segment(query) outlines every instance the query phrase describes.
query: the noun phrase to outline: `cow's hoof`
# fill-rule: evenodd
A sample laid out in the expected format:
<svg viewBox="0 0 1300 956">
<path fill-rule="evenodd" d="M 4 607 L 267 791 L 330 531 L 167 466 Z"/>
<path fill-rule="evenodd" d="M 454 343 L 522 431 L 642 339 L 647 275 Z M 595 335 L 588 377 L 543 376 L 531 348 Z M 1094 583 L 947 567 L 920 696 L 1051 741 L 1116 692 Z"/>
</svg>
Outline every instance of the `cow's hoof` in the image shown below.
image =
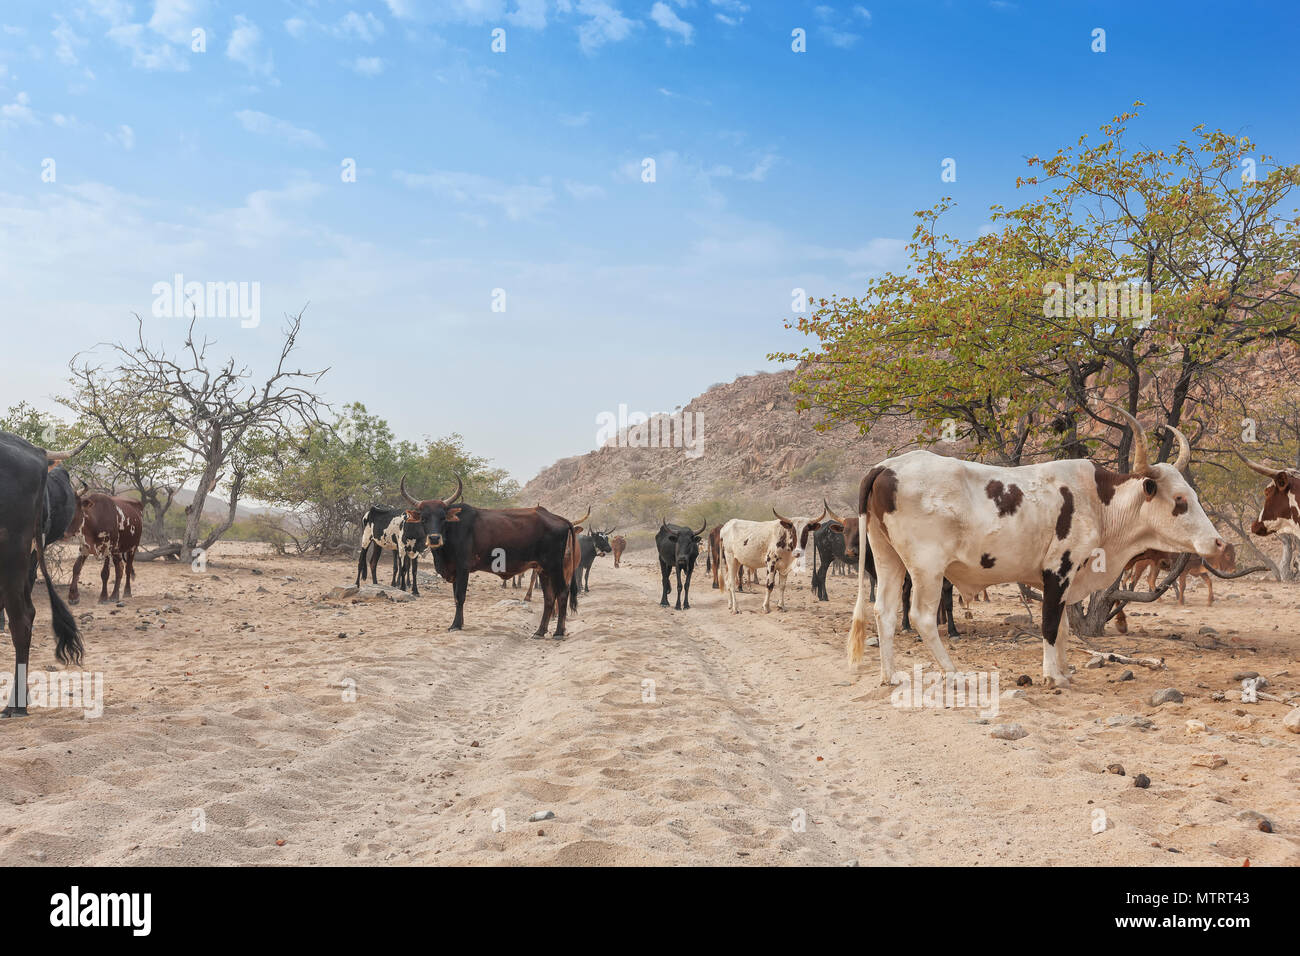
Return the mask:
<svg viewBox="0 0 1300 956">
<path fill-rule="evenodd" d="M 1068 689 L 1070 685 L 1070 678 L 1063 676 L 1054 677 L 1047 674 L 1045 681 L 1049 688 Z"/>
<path fill-rule="evenodd" d="M 464 628 L 460 625 L 454 624 L 448 627 L 447 631 L 460 631 Z"/>
<path fill-rule="evenodd" d="M 28 717 L 29 715 L 26 707 L 17 707 L 9 706 L 0 712 L 0 718 L 17 718 Z"/>
<path fill-rule="evenodd" d="M 79 605 L 80 601 L 79 597 L 69 597 L 67 602 L 70 606 L 74 606 Z"/>
<path fill-rule="evenodd" d="M 530 636 L 534 639 L 541 639 L 547 636 L 545 631 L 539 631 Z"/>
<path fill-rule="evenodd" d="M 553 635 L 553 640 L 560 641 L 565 640 L 567 635 L 560 632 L 558 632 Z"/>
</svg>

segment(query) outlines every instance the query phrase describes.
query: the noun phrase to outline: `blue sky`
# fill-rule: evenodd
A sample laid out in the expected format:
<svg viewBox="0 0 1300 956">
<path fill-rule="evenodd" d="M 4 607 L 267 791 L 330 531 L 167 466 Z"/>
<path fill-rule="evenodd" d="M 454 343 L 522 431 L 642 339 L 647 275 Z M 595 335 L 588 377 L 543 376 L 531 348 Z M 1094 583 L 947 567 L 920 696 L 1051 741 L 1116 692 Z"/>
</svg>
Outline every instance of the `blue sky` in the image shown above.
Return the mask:
<svg viewBox="0 0 1300 956">
<path fill-rule="evenodd" d="M 133 335 L 138 311 L 152 340 L 177 343 L 180 320 L 152 316 L 153 285 L 181 272 L 187 280 L 260 283 L 261 324 L 247 329 L 235 318 L 202 319 L 207 335 L 258 370 L 277 346 L 281 315 L 308 303 L 301 364 L 332 367 L 322 386 L 330 402 L 362 401 L 409 438 L 461 432 L 469 445 L 524 480 L 555 459 L 594 448 L 599 412 L 618 409 L 669 410 L 715 383 L 768 366 L 765 354 L 803 342 L 782 328 L 795 286 L 816 294 L 854 294 L 870 274 L 901 267 L 914 211 L 953 195 L 952 233 L 976 235 L 992 203 L 1012 204 L 1026 155 L 1051 153 L 1141 99 L 1146 104 L 1133 132 L 1145 144 L 1172 144 L 1200 122 L 1249 136 L 1286 163 L 1300 160 L 1300 71 L 1276 40 L 1300 36 L 1300 4 L 1017 2 L 764 3 L 757 0 L 320 0 L 313 2 L 202 0 L 7 0 L 0 8 L 0 279 L 4 358 L 0 405 L 25 399 L 51 409 L 73 351 Z M 940 181 L 943 159 L 956 160 L 957 182 Z M 791 51 L 793 29 L 806 31 L 806 53 Z M 1093 29 L 1105 29 L 1106 52 L 1092 52 Z M 656 160 L 655 182 L 641 181 L 645 158 Z M 494 289 L 505 290 L 505 312 L 492 312 Z M 504 29 L 505 52 L 492 51 L 493 29 Z M 356 182 L 341 177 L 347 159 L 356 162 Z"/>
</svg>

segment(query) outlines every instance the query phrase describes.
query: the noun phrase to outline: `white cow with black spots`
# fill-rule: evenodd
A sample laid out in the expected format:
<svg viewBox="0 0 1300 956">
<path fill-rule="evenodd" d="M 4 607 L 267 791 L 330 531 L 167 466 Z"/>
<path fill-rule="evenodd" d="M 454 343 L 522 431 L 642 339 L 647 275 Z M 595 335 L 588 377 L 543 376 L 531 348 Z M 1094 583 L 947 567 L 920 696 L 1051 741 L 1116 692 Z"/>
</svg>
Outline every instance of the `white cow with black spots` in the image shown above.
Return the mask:
<svg viewBox="0 0 1300 956">
<path fill-rule="evenodd" d="M 1132 557 L 1149 548 L 1214 558 L 1225 546 L 1182 473 L 1190 461 L 1190 446 L 1179 430 L 1170 428 L 1181 449 L 1176 464 L 1149 464 L 1145 432 L 1133 416 L 1117 409 L 1134 429 L 1134 471 L 1113 473 L 1084 458 L 1015 467 L 999 467 L 916 451 L 885 460 L 866 474 L 859 491 L 859 535 L 868 538 L 879 578 L 874 613 L 880 649 L 882 683 L 896 683 L 892 648 L 905 575 L 913 579 L 911 618 L 930 652 L 946 673 L 955 669 L 937 631 L 936 612 L 945 576 L 964 594 L 974 594 L 994 584 L 1017 583 L 1043 589 L 1043 677 L 1057 686 L 1069 685 L 1065 648 L 1068 629 L 1061 631 L 1064 607 L 1110 585 Z M 861 548 L 859 590 L 847 645 L 850 667 L 862 660 L 868 604 Z"/>
<path fill-rule="evenodd" d="M 724 524 L 719 534 L 720 548 L 719 562 L 725 576 L 729 610 L 740 613 L 736 594 L 745 568 L 766 570 L 766 593 L 762 606 L 764 613 L 769 613 L 772 592 L 779 578 L 781 590 L 778 606 L 783 611 L 787 578 L 792 565 L 806 551 L 808 535 L 818 528 L 826 512 L 815 519 L 805 517 L 787 518 L 772 509 L 777 520 L 760 522 L 733 518 Z"/>
</svg>

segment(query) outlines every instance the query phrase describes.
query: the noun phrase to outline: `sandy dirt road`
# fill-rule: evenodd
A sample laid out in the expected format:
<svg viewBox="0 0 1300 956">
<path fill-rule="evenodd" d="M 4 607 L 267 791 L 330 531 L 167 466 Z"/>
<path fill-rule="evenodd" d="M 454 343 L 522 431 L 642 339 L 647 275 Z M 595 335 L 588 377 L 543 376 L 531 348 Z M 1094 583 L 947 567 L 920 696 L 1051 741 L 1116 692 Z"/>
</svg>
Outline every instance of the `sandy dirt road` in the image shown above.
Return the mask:
<svg viewBox="0 0 1300 956">
<path fill-rule="evenodd" d="M 759 613 L 759 594 L 745 594 L 737 617 L 701 572 L 689 612 L 659 608 L 658 570 L 651 552 L 632 552 L 618 571 L 602 558 L 565 641 L 530 639 L 540 610 L 486 575 L 473 578 L 464 632 L 449 634 L 450 588 L 430 583 L 416 602 L 322 597 L 355 574 L 349 563 L 275 557 L 235 545 L 217 549 L 204 575 L 178 565 L 142 565 L 135 599 L 120 609 L 82 602 L 88 671 L 104 675 L 104 713 L 90 720 L 74 707 L 35 709 L 27 720 L 0 722 L 0 855 L 14 863 L 785 864 L 1224 864 L 1300 863 L 1300 738 L 1281 728 L 1287 705 L 1241 702 L 1232 675 L 1247 668 L 1270 676 L 1270 692 L 1293 692 L 1298 592 L 1269 584 L 1226 583 L 1212 609 L 1194 589 L 1185 609 L 1169 600 L 1133 616 L 1133 633 L 1092 642 L 1099 648 L 1164 657 L 1170 666 L 1119 682 L 1122 665 L 1084 670 L 1088 654 L 1074 645 L 1075 687 L 1058 695 L 1039 685 L 1039 643 L 1008 619 L 1024 612 L 1008 588 L 974 609 L 954 652 L 960 667 L 998 671 L 1004 692 L 1026 673 L 1035 683 L 987 720 L 970 708 L 897 708 L 878 682 L 873 648 L 860 674 L 849 675 L 842 650 L 857 581 L 832 577 L 828 604 L 813 601 L 806 576 L 792 579 L 785 612 Z M 54 667 L 47 609 L 40 605 L 33 671 Z M 900 640 L 900 667 L 933 666 L 919 642 Z M 992 726 L 1014 720 L 1029 732 L 1016 742 L 990 738 Z M 1152 707 L 1145 698 L 1164 686 L 1180 688 L 1186 702 Z M 1203 752 L 1226 758 L 1217 769 L 1192 763 Z M 1275 832 L 1260 832 L 1250 810 L 1268 817 Z M 1132 785 L 1138 772 L 1150 775 L 1149 790 Z M 1187 733 L 1188 719 L 1207 723 L 1205 732 Z"/>
</svg>

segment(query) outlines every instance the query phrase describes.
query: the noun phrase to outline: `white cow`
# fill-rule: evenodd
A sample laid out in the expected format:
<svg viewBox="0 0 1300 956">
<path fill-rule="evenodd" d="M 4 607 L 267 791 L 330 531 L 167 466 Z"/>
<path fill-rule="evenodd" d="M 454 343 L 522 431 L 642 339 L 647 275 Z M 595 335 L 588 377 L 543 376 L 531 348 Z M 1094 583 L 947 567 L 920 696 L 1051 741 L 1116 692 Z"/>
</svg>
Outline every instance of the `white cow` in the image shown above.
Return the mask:
<svg viewBox="0 0 1300 956">
<path fill-rule="evenodd" d="M 1190 460 L 1190 446 L 1179 430 L 1170 428 L 1181 449 L 1176 464 L 1148 464 L 1145 430 L 1131 415 L 1117 409 L 1132 426 L 1135 438 L 1134 471 L 1125 475 L 1111 472 L 1083 458 L 1016 467 L 998 467 L 915 451 L 886 460 L 865 475 L 859 491 L 859 536 L 868 538 L 879 578 L 874 612 L 880 648 L 882 683 L 894 683 L 893 641 L 905 575 L 910 573 L 913 583 L 911 618 L 927 647 L 946 673 L 955 670 L 936 629 L 936 612 L 945 576 L 965 595 L 996 584 L 1019 583 L 1043 589 L 1043 676 L 1055 685 L 1069 685 L 1065 649 L 1068 627 L 1058 635 L 1065 607 L 1110 584 L 1133 556 L 1149 548 L 1214 557 L 1226 547 L 1200 506 L 1196 493 L 1181 474 Z M 847 645 L 850 667 L 861 661 L 866 630 L 865 549 L 859 549 L 859 590 Z"/>
<path fill-rule="evenodd" d="M 809 534 L 819 527 L 825 511 L 816 520 L 803 517 L 787 518 L 772 510 L 777 520 L 760 522 L 733 518 L 723 525 L 720 534 L 720 564 L 725 574 L 729 609 L 740 614 L 736 593 L 745 568 L 755 569 L 765 568 L 767 573 L 765 598 L 762 605 L 764 613 L 769 613 L 771 595 L 779 577 L 781 591 L 778 607 L 783 610 L 787 578 L 792 565 L 804 552 Z"/>
</svg>

